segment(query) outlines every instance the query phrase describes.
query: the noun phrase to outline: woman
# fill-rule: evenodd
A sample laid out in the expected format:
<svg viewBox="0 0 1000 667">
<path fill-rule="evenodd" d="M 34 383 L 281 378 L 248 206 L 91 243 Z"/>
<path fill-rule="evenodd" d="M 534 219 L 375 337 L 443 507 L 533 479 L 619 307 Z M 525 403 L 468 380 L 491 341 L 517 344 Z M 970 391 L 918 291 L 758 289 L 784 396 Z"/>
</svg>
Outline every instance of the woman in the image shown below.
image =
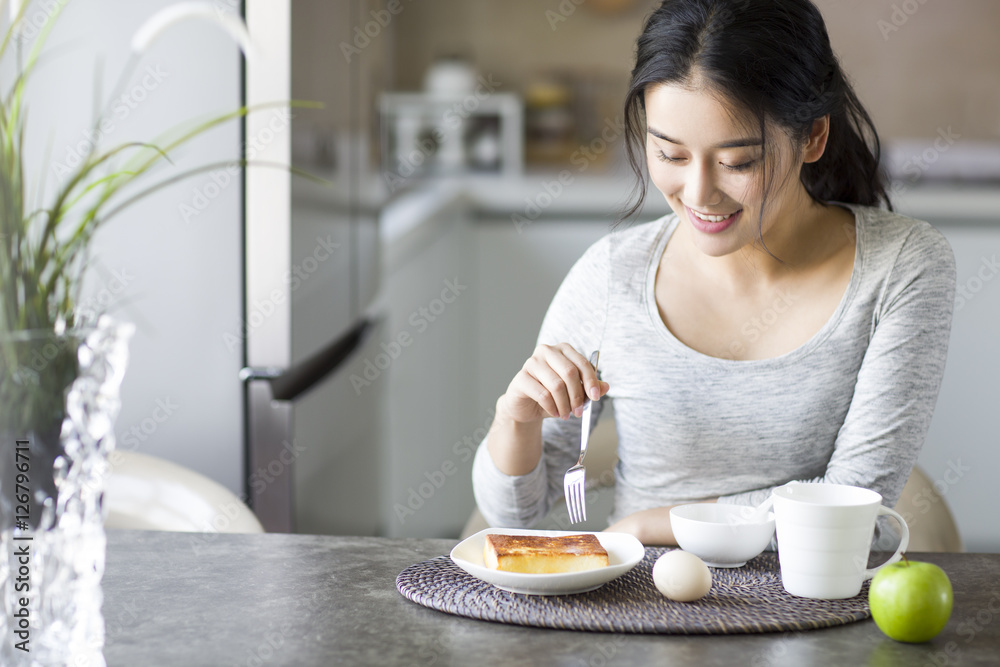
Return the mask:
<svg viewBox="0 0 1000 667">
<path fill-rule="evenodd" d="M 497 402 L 497 416 L 474 464 L 474 485 L 480 509 L 492 525 L 532 525 L 562 494 L 562 476 L 579 454 L 580 413 L 587 397 L 613 400 L 619 439 L 614 511 L 609 529 L 631 533 L 647 544 L 674 544 L 668 510 L 677 503 L 712 502 L 757 505 L 777 486 L 793 480 L 850 484 L 874 489 L 894 506 L 923 444 L 944 370 L 955 285 L 954 257 L 946 241 L 931 225 L 891 213 L 878 158 L 878 135 L 833 55 L 820 12 L 807 0 L 667 0 L 649 18 L 640 39 L 625 108 L 628 156 L 640 183 L 634 214 L 646 193 L 639 154 L 643 150 L 650 179 L 675 214 L 610 235 L 591 247 L 567 275 L 543 322 L 538 346 Z M 601 380 L 586 358 L 599 348 Z"/>
</svg>

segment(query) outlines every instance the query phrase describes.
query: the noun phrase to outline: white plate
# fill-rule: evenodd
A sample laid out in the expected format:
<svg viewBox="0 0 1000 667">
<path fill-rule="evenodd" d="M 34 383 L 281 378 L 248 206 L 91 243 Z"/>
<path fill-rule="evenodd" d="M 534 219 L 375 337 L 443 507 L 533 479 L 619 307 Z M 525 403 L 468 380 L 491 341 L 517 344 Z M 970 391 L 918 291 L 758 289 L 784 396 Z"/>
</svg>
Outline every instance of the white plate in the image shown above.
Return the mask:
<svg viewBox="0 0 1000 667">
<path fill-rule="evenodd" d="M 454 547 L 450 555 L 453 562 L 468 573 L 501 589 L 516 593 L 540 595 L 562 595 L 580 593 L 594 590 L 631 570 L 644 556 L 644 546 L 633 536 L 625 533 L 577 531 L 560 531 L 490 528 L 471 536 Z M 608 552 L 610 566 L 579 572 L 548 574 L 535 574 L 499 571 L 485 567 L 483 554 L 487 534 L 557 536 L 593 534 Z"/>
</svg>

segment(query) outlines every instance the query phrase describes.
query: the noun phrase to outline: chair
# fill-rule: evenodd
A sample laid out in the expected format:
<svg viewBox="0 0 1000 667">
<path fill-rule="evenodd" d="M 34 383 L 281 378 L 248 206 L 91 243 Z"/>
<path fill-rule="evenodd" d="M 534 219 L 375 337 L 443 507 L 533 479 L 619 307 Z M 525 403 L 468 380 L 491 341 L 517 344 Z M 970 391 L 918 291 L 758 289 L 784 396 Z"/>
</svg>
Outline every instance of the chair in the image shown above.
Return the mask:
<svg viewBox="0 0 1000 667">
<path fill-rule="evenodd" d="M 199 473 L 161 458 L 129 451 L 114 451 L 110 458 L 111 470 L 104 495 L 104 504 L 107 510 L 105 528 L 154 530 L 188 532 L 263 533 L 264 529 L 252 511 L 232 492 L 220 484 Z"/>
<path fill-rule="evenodd" d="M 910 538 L 907 552 L 963 552 L 964 548 L 953 516 L 945 500 L 923 470 L 915 466 L 902 492 L 895 508 L 906 519 L 910 533 Z"/>
<path fill-rule="evenodd" d="M 911 533 L 907 552 L 959 552 L 964 550 L 954 519 L 945 500 L 922 470 L 915 466 L 895 508 L 906 520 Z M 537 528 L 548 529 L 566 529 L 599 530 L 606 526 L 606 516 L 595 516 L 593 510 L 606 505 L 610 507 L 614 476 L 613 472 L 616 461 L 617 437 L 613 419 L 601 419 L 589 440 L 586 462 L 588 480 L 596 480 L 597 501 L 588 505 L 588 522 L 569 526 L 567 509 L 561 499 Z M 462 539 L 490 526 L 476 507 L 462 531 Z"/>
</svg>

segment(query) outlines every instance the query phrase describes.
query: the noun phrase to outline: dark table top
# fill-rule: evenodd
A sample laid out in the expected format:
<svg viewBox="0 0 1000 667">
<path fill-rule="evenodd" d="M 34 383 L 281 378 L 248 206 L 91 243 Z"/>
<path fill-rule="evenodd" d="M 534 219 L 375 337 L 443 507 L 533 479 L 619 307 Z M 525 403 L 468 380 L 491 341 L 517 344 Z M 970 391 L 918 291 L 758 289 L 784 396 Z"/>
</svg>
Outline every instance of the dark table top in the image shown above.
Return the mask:
<svg viewBox="0 0 1000 667">
<path fill-rule="evenodd" d="M 785 665 L 935 666 L 1000 664 L 1000 554 L 910 554 L 913 558 L 937 563 L 949 574 L 954 587 L 955 607 L 947 628 L 930 643 L 919 645 L 901 644 L 884 636 L 870 620 L 822 630 L 772 634 L 688 637 L 594 633 L 531 628 L 463 618 L 425 608 L 403 598 L 395 588 L 395 576 L 407 566 L 449 552 L 456 541 L 439 539 L 406 539 L 268 534 L 234 535 L 109 530 L 104 593 L 104 616 L 107 630 L 105 656 L 109 667 L 327 665 L 474 665 L 481 666 L 580 665 L 734 665 L 758 667 Z"/>
</svg>

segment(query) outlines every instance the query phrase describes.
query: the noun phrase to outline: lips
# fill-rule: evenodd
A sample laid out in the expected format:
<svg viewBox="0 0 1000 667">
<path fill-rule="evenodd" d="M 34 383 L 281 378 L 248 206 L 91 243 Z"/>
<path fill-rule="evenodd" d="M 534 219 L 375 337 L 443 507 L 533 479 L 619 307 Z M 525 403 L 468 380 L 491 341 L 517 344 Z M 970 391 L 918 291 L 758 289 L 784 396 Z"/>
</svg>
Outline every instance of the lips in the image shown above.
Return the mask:
<svg viewBox="0 0 1000 667">
<path fill-rule="evenodd" d="M 685 206 L 689 220 L 696 229 L 702 232 L 710 234 L 720 233 L 734 224 L 742 213 L 742 209 L 727 215 L 723 214 L 717 215 L 697 212 L 690 208 Z"/>
</svg>

